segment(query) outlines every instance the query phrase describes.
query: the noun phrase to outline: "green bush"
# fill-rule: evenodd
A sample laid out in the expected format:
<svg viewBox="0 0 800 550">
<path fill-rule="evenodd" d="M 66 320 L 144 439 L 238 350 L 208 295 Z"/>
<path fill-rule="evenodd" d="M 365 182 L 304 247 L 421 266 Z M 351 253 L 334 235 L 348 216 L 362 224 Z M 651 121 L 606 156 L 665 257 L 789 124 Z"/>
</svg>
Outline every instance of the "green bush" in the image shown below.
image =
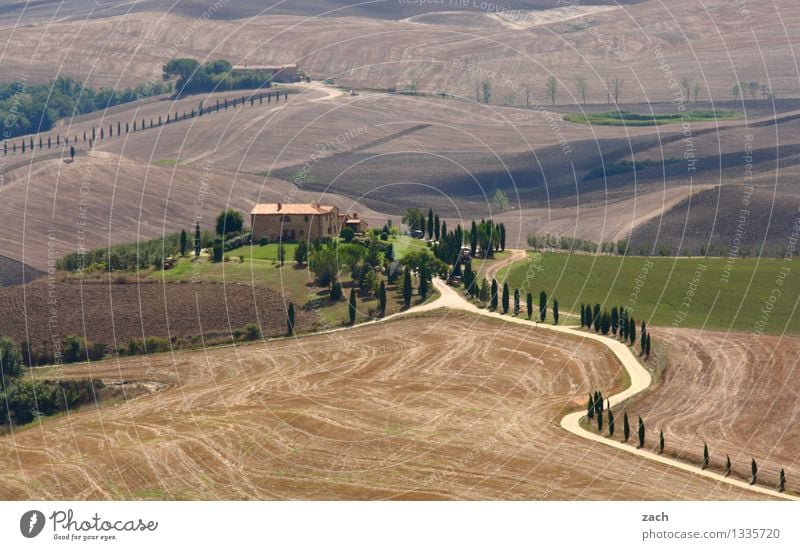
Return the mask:
<svg viewBox="0 0 800 550">
<path fill-rule="evenodd" d="M 347 243 L 351 242 L 355 236 L 355 231 L 350 227 L 344 227 L 340 233 L 340 237 Z"/>
<path fill-rule="evenodd" d="M 254 323 L 248 323 L 244 328 L 244 336 L 246 340 L 257 340 L 261 338 L 262 334 L 260 327 Z"/>
<path fill-rule="evenodd" d="M 151 82 L 122 90 L 116 90 L 109 88 L 93 89 L 69 77 L 60 77 L 48 83 L 38 84 L 16 82 L 9 84 L 0 84 L 0 118 L 6 122 L 4 128 L 7 138 L 47 131 L 53 128 L 59 119 L 106 109 L 113 106 L 164 93 L 170 90 L 170 85 L 157 82 Z"/>
<path fill-rule="evenodd" d="M 5 391 L 0 391 L 0 424 L 12 423 L 18 425 L 29 423 L 39 416 L 47 416 L 71 410 L 80 405 L 95 402 L 97 391 L 105 387 L 101 380 L 76 380 L 60 381 L 18 380 Z"/>
<path fill-rule="evenodd" d="M 343 289 L 341 283 L 337 281 L 333 283 L 330 293 L 330 299 L 333 301 L 338 301 L 342 299 L 343 295 Z"/>
<path fill-rule="evenodd" d="M 16 378 L 20 376 L 23 372 L 24 367 L 23 358 L 19 348 L 11 338 L 3 336 L 0 340 L 0 369 L 3 377 Z"/>
</svg>

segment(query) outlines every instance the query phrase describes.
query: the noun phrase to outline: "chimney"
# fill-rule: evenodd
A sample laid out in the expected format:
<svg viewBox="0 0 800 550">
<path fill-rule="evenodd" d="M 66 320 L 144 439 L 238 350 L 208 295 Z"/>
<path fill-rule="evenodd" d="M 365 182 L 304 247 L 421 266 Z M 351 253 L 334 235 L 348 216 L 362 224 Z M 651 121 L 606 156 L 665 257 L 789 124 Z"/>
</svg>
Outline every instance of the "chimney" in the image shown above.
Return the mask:
<svg viewBox="0 0 800 550">
<path fill-rule="evenodd" d="M 280 211 L 282 207 L 282 205 L 279 201 L 277 204 L 277 211 Z"/>
</svg>

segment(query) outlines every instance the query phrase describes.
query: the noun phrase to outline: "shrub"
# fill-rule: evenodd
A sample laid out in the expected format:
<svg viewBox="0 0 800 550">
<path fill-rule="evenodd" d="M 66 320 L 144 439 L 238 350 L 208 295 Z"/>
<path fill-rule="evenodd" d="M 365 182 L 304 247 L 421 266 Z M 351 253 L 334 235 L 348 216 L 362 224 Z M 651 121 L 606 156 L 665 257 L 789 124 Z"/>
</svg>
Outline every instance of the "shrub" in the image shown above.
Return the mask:
<svg viewBox="0 0 800 550">
<path fill-rule="evenodd" d="M 107 350 L 107 345 L 99 342 L 95 342 L 90 344 L 87 348 L 87 352 L 89 360 L 94 361 L 100 360 L 104 358 Z"/>
<path fill-rule="evenodd" d="M 215 242 L 212 248 L 212 260 L 217 263 L 223 261 L 223 245 L 219 242 Z"/>
<path fill-rule="evenodd" d="M 62 358 L 64 363 L 72 363 L 82 361 L 85 356 L 85 348 L 82 340 L 80 337 L 73 335 L 68 335 L 63 339 L 62 346 Z"/>
<path fill-rule="evenodd" d="M 330 299 L 333 301 L 338 301 L 342 299 L 343 295 L 343 291 L 341 283 L 337 281 L 333 283 L 330 293 Z"/>
<path fill-rule="evenodd" d="M 248 323 L 244 328 L 244 335 L 245 339 L 250 341 L 260 339 L 262 335 L 260 327 L 254 323 Z"/>
<path fill-rule="evenodd" d="M 382 232 L 380 235 L 380 239 L 383 241 L 387 241 L 389 237 L 388 233 L 386 232 Z"/>
<path fill-rule="evenodd" d="M 259 241 L 259 245 L 263 247 L 269 244 L 269 239 L 266 237 L 262 237 Z"/>
<path fill-rule="evenodd" d="M 355 231 L 350 227 L 346 227 L 341 230 L 340 236 L 345 242 L 350 243 L 353 239 L 355 236 Z"/>
<path fill-rule="evenodd" d="M 4 377 L 16 378 L 22 374 L 24 365 L 22 355 L 16 343 L 10 338 L 3 336 L 0 340 L 0 369 Z"/>
<path fill-rule="evenodd" d="M 171 349 L 170 342 L 164 338 L 154 337 L 151 336 L 146 338 L 144 342 L 144 353 L 147 354 L 163 352 L 167 352 Z"/>
</svg>

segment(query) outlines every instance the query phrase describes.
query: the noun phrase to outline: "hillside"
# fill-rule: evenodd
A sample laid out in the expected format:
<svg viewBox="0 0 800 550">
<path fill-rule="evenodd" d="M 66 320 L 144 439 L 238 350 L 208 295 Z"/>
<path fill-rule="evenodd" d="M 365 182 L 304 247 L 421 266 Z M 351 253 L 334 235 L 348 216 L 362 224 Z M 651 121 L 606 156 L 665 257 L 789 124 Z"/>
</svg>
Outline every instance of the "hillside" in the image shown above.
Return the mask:
<svg viewBox="0 0 800 550">
<path fill-rule="evenodd" d="M 621 383 L 621 369 L 605 347 L 575 338 L 567 349 L 552 344 L 552 335 L 452 312 L 434 313 L 331 334 L 220 349 L 108 361 L 70 368 L 68 376 L 108 380 L 148 380 L 168 385 L 164 391 L 113 407 L 87 408 L 0 439 L 0 499 L 194 499 L 325 500 L 334 499 L 467 500 L 752 499 L 761 496 L 600 446 L 573 436 L 558 427 L 557 418 L 583 401 L 587 392 L 599 387 L 611 394 Z M 442 341 L 452 344 L 442 354 Z"/>
<path fill-rule="evenodd" d="M 0 17 L 26 22 L 39 22 L 54 18 L 76 20 L 116 16 L 144 12 L 169 12 L 189 17 L 201 17 L 206 13 L 211 13 L 214 19 L 230 20 L 269 14 L 273 15 L 328 16 L 334 17 L 349 16 L 384 19 L 397 19 L 429 13 L 446 12 L 457 9 L 459 13 L 466 13 L 473 18 L 484 13 L 480 6 L 474 6 L 470 4 L 449 6 L 445 3 L 399 2 L 384 0 L 365 2 L 357 0 L 296 0 L 269 4 L 256 0 L 238 0 L 234 2 L 219 2 L 215 0 L 142 0 L 133 3 L 123 0 L 105 0 L 90 4 L 79 2 L 64 3 L 57 0 L 41 0 L 31 5 L 16 2 L 0 6 Z M 501 13 L 510 11 L 545 10 L 562 6 L 558 0 L 511 0 L 496 9 Z M 607 4 L 609 0 L 583 0 L 581 4 L 590 6 Z M 644 0 L 620 0 L 616 4 L 627 5 L 636 3 Z"/>
<path fill-rule="evenodd" d="M 525 103 L 523 90 L 527 84 L 537 102 L 549 105 L 543 84 L 550 73 L 560 81 L 559 103 L 578 104 L 574 80 L 581 73 L 587 78 L 589 103 L 608 103 L 609 79 L 623 79 L 622 101 L 674 101 L 675 93 L 664 73 L 666 64 L 679 77 L 698 83 L 700 99 L 732 99 L 731 88 L 739 79 L 767 84 L 779 97 L 796 95 L 797 68 L 786 61 L 785 48 L 798 46 L 791 30 L 800 18 L 792 0 L 778 0 L 760 8 L 757 17 L 742 14 L 726 0 L 709 0 L 699 9 L 693 0 L 674 0 L 667 5 L 651 0 L 577 18 L 531 26 L 525 24 L 481 27 L 453 22 L 433 24 L 359 16 L 338 17 L 334 26 L 327 17 L 318 18 L 275 14 L 272 10 L 256 18 L 251 11 L 237 13 L 236 9 L 257 4 L 233 2 L 226 6 L 237 19 L 227 20 L 220 9 L 209 20 L 187 14 L 185 10 L 163 11 L 164 2 L 122 3 L 126 15 L 106 16 L 115 12 L 97 8 L 100 19 L 70 20 L 69 10 L 37 25 L 8 27 L 0 33 L 0 42 L 5 42 L 4 66 L 8 75 L 25 74 L 32 80 L 48 80 L 57 72 L 88 78 L 89 83 L 115 86 L 160 78 L 165 44 L 170 44 L 170 56 L 223 57 L 235 63 L 299 63 L 312 77 L 333 77 L 346 86 L 401 89 L 415 81 L 419 90 L 440 91 L 474 98 L 476 85 L 490 78 L 494 102 Z M 374 12 L 403 10 L 398 16 L 419 14 L 419 5 L 388 1 L 363 3 Z M 654 47 L 660 46 L 666 59 L 657 61 Z M 280 6 L 306 6 L 312 3 L 284 2 Z M 183 7 L 206 5 L 194 2 Z M 148 6 L 155 11 L 139 12 Z"/>
</svg>

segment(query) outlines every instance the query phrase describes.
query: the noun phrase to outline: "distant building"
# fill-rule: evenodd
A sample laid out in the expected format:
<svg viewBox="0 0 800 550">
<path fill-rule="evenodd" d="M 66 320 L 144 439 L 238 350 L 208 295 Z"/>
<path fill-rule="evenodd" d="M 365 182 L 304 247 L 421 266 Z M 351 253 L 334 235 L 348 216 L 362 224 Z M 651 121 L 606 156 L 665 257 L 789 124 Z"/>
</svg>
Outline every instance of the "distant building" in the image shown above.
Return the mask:
<svg viewBox="0 0 800 550">
<path fill-rule="evenodd" d="M 339 211 L 336 206 L 321 205 L 317 203 L 311 204 L 284 204 L 279 202 L 273 203 L 257 204 L 251 212 L 251 225 L 254 244 L 265 237 L 271 241 L 317 240 L 326 237 L 336 237 L 340 234 Z"/>
<path fill-rule="evenodd" d="M 367 222 L 359 217 L 358 213 L 351 214 L 339 214 L 339 218 L 340 228 L 349 227 L 353 229 L 355 233 L 365 233 L 368 228 Z"/>
<path fill-rule="evenodd" d="M 281 83 L 293 83 L 303 80 L 303 72 L 298 68 L 297 64 L 290 64 L 286 65 L 235 65 L 232 69 L 232 75 L 250 73 L 265 81 Z"/>
</svg>

